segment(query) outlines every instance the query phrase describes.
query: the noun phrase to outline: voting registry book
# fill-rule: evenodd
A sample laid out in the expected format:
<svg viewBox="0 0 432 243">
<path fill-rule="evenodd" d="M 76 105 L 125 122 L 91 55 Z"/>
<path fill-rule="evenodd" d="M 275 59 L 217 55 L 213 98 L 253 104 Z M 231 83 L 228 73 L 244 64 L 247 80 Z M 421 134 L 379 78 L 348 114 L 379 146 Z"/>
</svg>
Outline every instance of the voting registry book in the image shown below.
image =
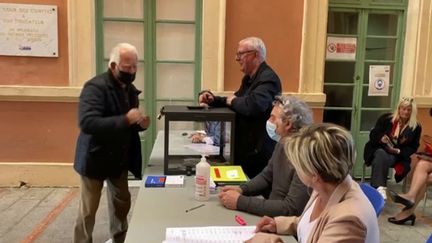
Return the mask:
<svg viewBox="0 0 432 243">
<path fill-rule="evenodd" d="M 243 171 L 241 166 L 211 166 L 211 171 L 210 175 L 214 182 L 218 185 L 238 185 L 244 183 L 248 181 L 247 177 Z"/>
<path fill-rule="evenodd" d="M 165 185 L 166 176 L 156 176 L 148 175 L 145 182 L 145 187 L 164 187 Z"/>
</svg>

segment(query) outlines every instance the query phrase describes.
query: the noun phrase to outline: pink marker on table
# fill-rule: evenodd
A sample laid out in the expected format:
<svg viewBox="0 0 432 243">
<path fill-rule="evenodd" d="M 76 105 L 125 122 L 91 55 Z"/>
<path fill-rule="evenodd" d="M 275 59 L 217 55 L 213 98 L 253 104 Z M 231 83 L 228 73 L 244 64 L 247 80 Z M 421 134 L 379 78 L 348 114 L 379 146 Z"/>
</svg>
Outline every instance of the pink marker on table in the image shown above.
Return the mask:
<svg viewBox="0 0 432 243">
<path fill-rule="evenodd" d="M 236 222 L 241 225 L 244 226 L 248 225 L 247 224 L 243 218 L 241 216 L 237 215 L 235 217 Z"/>
</svg>

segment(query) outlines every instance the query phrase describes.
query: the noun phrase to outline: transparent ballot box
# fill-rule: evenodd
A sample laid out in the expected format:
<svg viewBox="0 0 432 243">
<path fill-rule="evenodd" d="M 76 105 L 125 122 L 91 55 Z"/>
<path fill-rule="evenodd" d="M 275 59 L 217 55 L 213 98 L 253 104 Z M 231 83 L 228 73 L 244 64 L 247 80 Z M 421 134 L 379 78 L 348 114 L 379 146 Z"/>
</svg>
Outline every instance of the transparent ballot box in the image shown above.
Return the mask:
<svg viewBox="0 0 432 243">
<path fill-rule="evenodd" d="M 168 175 L 183 174 L 195 174 L 195 165 L 200 161 L 201 155 L 205 155 L 210 164 L 232 164 L 234 157 L 234 146 L 235 113 L 231 110 L 227 108 L 207 108 L 169 105 L 162 108 L 161 113 L 165 116 L 164 135 L 164 174 Z"/>
</svg>

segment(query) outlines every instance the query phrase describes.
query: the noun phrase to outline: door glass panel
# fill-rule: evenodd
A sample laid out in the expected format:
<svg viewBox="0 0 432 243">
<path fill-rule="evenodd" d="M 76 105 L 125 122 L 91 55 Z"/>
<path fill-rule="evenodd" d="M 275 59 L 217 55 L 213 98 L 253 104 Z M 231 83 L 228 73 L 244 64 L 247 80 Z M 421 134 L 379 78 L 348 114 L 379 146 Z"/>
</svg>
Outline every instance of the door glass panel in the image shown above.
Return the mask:
<svg viewBox="0 0 432 243">
<path fill-rule="evenodd" d="M 395 56 L 396 39 L 378 38 L 367 38 L 366 45 L 366 49 L 365 58 L 371 60 L 394 60 Z"/>
<path fill-rule="evenodd" d="M 364 69 L 364 75 L 363 84 L 369 84 L 369 75 L 370 65 L 389 65 L 390 67 L 390 72 L 389 79 L 390 85 L 393 84 L 393 78 L 394 68 L 393 70 L 394 64 L 392 63 L 381 63 L 365 62 Z"/>
<path fill-rule="evenodd" d="M 398 17 L 397 15 L 381 14 L 370 14 L 369 16 L 368 29 L 368 35 L 373 35 L 392 36 L 396 36 L 397 32 L 397 25 Z"/>
<path fill-rule="evenodd" d="M 327 33 L 330 34 L 346 34 L 357 35 L 358 17 L 358 13 L 354 12 L 336 12 L 330 11 L 328 14 L 328 18 Z"/>
<path fill-rule="evenodd" d="M 362 107 L 373 108 L 380 108 L 391 107 L 391 96 L 370 96 L 368 95 L 368 91 L 369 87 L 365 86 L 364 88 L 363 86 L 362 103 Z M 392 92 L 393 87 L 389 87 L 389 94 L 393 93 Z"/>
<path fill-rule="evenodd" d="M 194 60 L 195 50 L 195 25 L 189 24 L 157 24 L 157 34 L 156 38 L 157 52 L 157 60 Z"/>
<path fill-rule="evenodd" d="M 189 98 L 194 99 L 194 64 L 173 64 L 159 63 L 157 66 L 157 97 L 163 99 L 170 98 Z"/>
<path fill-rule="evenodd" d="M 120 1 L 116 0 L 104 0 L 104 17 L 121 17 L 134 18 L 138 18 L 142 19 L 143 17 L 143 0 L 124 0 Z"/>
<path fill-rule="evenodd" d="M 381 115 L 390 111 L 371 111 L 367 110 L 365 111 L 361 111 L 361 119 L 360 130 L 363 131 L 369 131 L 375 126 L 376 122 Z"/>
<path fill-rule="evenodd" d="M 327 61 L 325 64 L 325 70 L 324 77 L 325 83 L 352 83 L 353 81 L 353 77 L 355 69 L 355 63 L 353 62 L 331 62 Z"/>
<path fill-rule="evenodd" d="M 103 29 L 104 36 L 104 57 L 109 58 L 111 50 L 116 44 L 124 42 L 130 43 L 136 47 L 139 55 L 139 59 L 142 60 L 144 59 L 144 24 L 142 23 L 115 22 L 111 21 L 104 21 L 104 31 Z"/>
<path fill-rule="evenodd" d="M 372 3 L 393 3 L 391 4 L 398 3 L 404 3 L 408 1 L 409 0 L 371 0 Z"/>
<path fill-rule="evenodd" d="M 325 106 L 328 107 L 352 107 L 353 91 L 353 87 L 351 86 L 341 86 L 325 85 L 324 87 L 324 91 L 326 95 L 326 102 Z"/>
<path fill-rule="evenodd" d="M 326 122 L 333 123 L 344 127 L 348 130 L 352 129 L 351 128 L 351 110 L 324 110 L 323 117 L 323 121 Z"/>
<path fill-rule="evenodd" d="M 186 20 L 193 21 L 195 18 L 195 0 L 156 0 L 156 19 L 160 20 L 164 19 L 165 20 Z"/>
</svg>

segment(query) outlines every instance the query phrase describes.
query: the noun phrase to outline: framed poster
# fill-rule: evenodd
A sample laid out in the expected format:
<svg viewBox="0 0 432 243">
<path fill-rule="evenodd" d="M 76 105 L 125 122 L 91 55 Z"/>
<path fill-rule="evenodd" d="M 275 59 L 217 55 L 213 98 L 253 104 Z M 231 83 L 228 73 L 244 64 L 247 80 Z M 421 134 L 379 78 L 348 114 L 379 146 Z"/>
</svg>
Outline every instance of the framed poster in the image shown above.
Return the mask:
<svg viewBox="0 0 432 243">
<path fill-rule="evenodd" d="M 0 55 L 19 56 L 57 57 L 58 57 L 58 21 L 57 6 L 53 5 L 14 4 L 8 3 L 0 3 Z"/>
</svg>

